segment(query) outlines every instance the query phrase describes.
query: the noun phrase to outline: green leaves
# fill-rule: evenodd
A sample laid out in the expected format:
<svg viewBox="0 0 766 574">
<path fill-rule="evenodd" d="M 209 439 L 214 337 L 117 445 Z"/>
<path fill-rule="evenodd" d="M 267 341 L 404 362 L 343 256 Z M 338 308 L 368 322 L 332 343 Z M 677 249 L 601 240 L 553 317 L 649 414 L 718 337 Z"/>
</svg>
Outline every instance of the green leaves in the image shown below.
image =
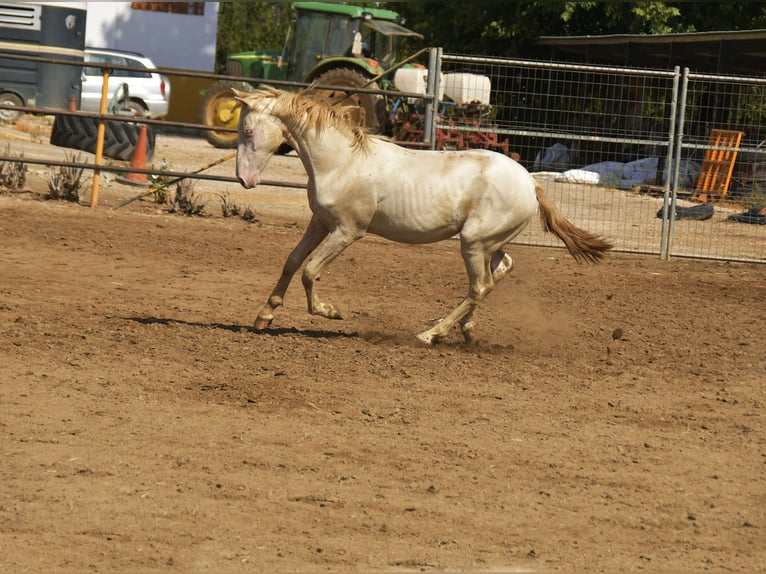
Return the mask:
<svg viewBox="0 0 766 574">
<path fill-rule="evenodd" d="M 408 27 L 423 34 L 426 39 L 420 43 L 409 42 L 403 52 L 412 52 L 423 46 L 442 46 L 448 53 L 506 56 L 517 56 L 522 46 L 531 38 L 548 35 L 655 34 L 679 32 L 758 29 L 766 27 L 766 2 L 718 3 L 711 9 L 711 4 L 702 2 L 609 2 L 548 0 L 499 2 L 495 0 L 430 0 L 423 2 L 382 2 L 381 6 L 398 12 L 406 18 Z M 291 21 L 289 4 L 262 1 L 250 2 L 219 2 L 217 71 L 224 72 L 226 55 L 236 52 L 258 50 L 282 50 Z"/>
</svg>

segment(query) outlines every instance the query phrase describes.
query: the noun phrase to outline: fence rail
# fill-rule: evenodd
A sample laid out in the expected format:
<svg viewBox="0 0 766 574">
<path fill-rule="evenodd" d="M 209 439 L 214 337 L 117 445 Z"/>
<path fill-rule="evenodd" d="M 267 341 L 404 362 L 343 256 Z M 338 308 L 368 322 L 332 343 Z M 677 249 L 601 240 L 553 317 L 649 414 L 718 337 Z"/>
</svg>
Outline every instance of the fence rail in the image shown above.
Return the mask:
<svg viewBox="0 0 766 574">
<path fill-rule="evenodd" d="M 766 205 L 766 78 L 738 77 L 691 73 L 688 69 L 654 70 L 443 54 L 438 68 L 442 76 L 462 73 L 491 79 L 491 120 L 479 130 L 495 130 L 528 169 L 544 182 L 557 202 L 576 223 L 611 236 L 621 251 L 656 254 L 664 258 L 674 256 L 766 262 L 766 226 L 734 221 Z M 713 175 L 712 154 L 733 158 L 727 186 L 707 191 L 699 187 Z M 550 245 L 552 240 L 531 226 L 516 240 L 536 245 Z M 743 132 L 738 144 L 719 145 L 710 138 L 716 131 Z M 766 215 L 748 218 L 753 223 L 766 222 Z"/>
<path fill-rule="evenodd" d="M 586 228 L 609 236 L 621 251 L 656 255 L 665 258 L 674 256 L 766 262 L 766 226 L 736 222 L 731 217 L 757 213 L 755 209 L 766 205 L 766 78 L 737 77 L 690 73 L 688 69 L 655 70 L 443 54 L 439 48 L 429 51 L 429 77 L 427 94 L 372 89 L 395 107 L 406 101 L 422 123 L 407 137 L 407 145 L 447 149 L 457 141 L 509 153 L 535 174 L 569 218 Z M 200 132 L 211 127 L 197 124 L 35 108 L 15 108 L 34 113 L 89 116 L 95 120 L 144 122 L 159 129 L 178 128 Z M 712 152 L 734 156 L 726 189 L 710 190 L 697 189 Z M 517 240 L 532 245 L 557 245 L 556 241 L 531 225 Z M 714 129 L 743 133 L 737 145 L 721 145 L 710 139 Z M 248 78 L 189 71 L 190 77 L 244 82 Z M 463 106 L 436 94 L 455 88 L 466 100 Z M 130 172 L 130 167 L 86 164 L 85 169 Z M 26 157 L 23 162 L 53 165 L 65 163 Z M 190 178 L 236 181 L 225 177 L 188 174 Z M 712 215 L 700 214 L 699 206 L 712 206 Z M 470 84 L 489 79 L 490 93 L 481 93 L 486 84 Z M 162 74 L 178 76 L 182 71 L 157 69 Z M 134 170 L 140 173 L 169 175 L 165 171 Z M 296 88 L 307 85 L 291 82 L 277 87 Z M 267 182 L 275 186 L 295 186 L 284 182 Z M 18 158 L 0 156 L 0 161 L 13 161 Z M 473 97 L 488 105 L 474 105 Z M 699 203 L 702 195 L 711 203 Z M 78 65 L 62 60 L 59 65 Z M 758 224 L 760 215 L 749 219 Z"/>
</svg>

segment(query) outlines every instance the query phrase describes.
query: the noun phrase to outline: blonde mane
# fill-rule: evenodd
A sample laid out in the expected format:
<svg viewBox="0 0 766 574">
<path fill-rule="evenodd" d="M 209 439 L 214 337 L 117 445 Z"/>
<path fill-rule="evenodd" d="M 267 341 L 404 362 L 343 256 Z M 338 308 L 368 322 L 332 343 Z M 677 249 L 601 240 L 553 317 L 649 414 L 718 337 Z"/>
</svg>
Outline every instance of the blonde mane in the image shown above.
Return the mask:
<svg viewBox="0 0 766 574">
<path fill-rule="evenodd" d="M 370 137 L 363 129 L 353 123 L 351 119 L 351 114 L 353 107 L 348 105 L 336 108 L 317 101 L 304 94 L 306 90 L 296 93 L 278 90 L 267 87 L 253 93 L 260 99 L 273 101 L 270 107 L 270 112 L 298 131 L 309 129 L 314 129 L 319 133 L 331 128 L 344 132 L 351 138 L 351 146 L 354 151 L 366 152 Z"/>
</svg>

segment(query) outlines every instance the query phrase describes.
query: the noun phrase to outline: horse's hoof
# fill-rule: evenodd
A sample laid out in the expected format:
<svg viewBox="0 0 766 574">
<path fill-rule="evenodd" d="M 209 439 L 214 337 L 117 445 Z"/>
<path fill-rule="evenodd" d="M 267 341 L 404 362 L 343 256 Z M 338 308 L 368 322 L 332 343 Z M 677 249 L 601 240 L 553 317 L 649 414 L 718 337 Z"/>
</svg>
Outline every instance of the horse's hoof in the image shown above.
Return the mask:
<svg viewBox="0 0 766 574">
<path fill-rule="evenodd" d="M 254 323 L 254 329 L 258 331 L 262 331 L 269 327 L 273 319 L 273 315 L 272 317 L 258 317 Z"/>
<path fill-rule="evenodd" d="M 513 268 L 514 262 L 510 255 L 503 253 L 503 257 L 493 269 L 492 272 L 493 279 L 496 283 L 498 282 L 509 273 L 510 273 Z"/>
<path fill-rule="evenodd" d="M 416 338 L 423 343 L 429 346 L 433 346 L 439 339 L 431 333 L 427 331 L 417 335 Z"/>
<path fill-rule="evenodd" d="M 342 316 L 339 310 L 332 305 L 331 304 L 321 303 L 312 314 L 318 315 L 328 319 L 335 320 L 341 320 Z"/>
<path fill-rule="evenodd" d="M 473 344 L 475 341 L 474 330 L 477 324 L 473 321 L 470 321 L 462 325 L 462 333 L 464 337 L 465 343 L 469 345 Z"/>
</svg>

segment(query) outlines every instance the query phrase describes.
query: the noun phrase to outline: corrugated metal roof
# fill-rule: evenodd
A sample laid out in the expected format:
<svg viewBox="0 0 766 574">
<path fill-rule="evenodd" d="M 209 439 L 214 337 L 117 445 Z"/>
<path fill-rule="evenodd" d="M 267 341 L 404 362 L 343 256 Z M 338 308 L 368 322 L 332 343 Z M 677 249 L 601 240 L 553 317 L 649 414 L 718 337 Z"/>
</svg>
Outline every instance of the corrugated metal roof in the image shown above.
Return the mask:
<svg viewBox="0 0 766 574">
<path fill-rule="evenodd" d="M 653 35 L 641 35 L 627 34 L 592 36 L 544 36 L 531 41 L 523 55 L 530 57 L 558 60 L 635 66 L 659 69 L 671 68 L 677 65 L 699 72 L 709 72 L 753 76 L 766 75 L 766 29 L 739 31 L 723 31 Z"/>
</svg>

